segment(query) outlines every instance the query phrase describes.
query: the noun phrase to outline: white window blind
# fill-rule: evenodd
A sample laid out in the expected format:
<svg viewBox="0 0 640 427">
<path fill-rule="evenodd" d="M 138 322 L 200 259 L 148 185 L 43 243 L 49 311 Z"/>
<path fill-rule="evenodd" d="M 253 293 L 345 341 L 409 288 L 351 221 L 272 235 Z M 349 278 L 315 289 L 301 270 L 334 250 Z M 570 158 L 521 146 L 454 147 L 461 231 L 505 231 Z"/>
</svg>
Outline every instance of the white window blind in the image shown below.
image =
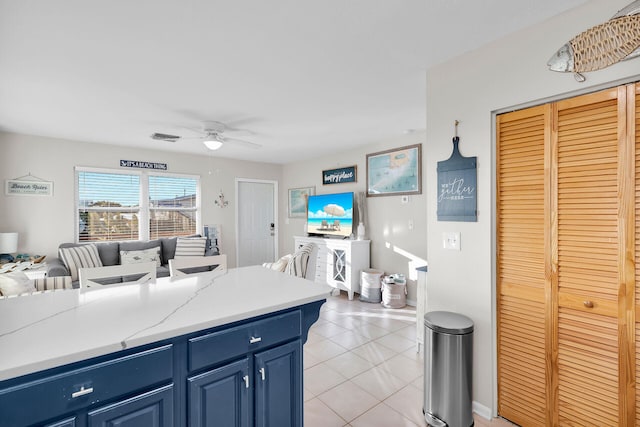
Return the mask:
<svg viewBox="0 0 640 427">
<path fill-rule="evenodd" d="M 76 168 L 77 188 L 77 207 L 78 241 L 127 240 L 144 240 L 183 235 L 190 235 L 197 233 L 199 218 L 199 177 L 152 173 L 145 171 L 125 172 Z"/>
<path fill-rule="evenodd" d="M 198 210 L 197 191 L 198 183 L 196 179 L 161 175 L 149 175 L 149 215 L 150 221 L 149 226 L 150 238 L 154 239 L 162 237 L 196 234 L 196 215 Z"/>
<path fill-rule="evenodd" d="M 78 241 L 110 240 L 135 240 L 139 238 L 139 229 L 138 222 L 140 215 L 140 176 L 127 174 L 78 172 L 78 201 L 79 226 Z"/>
</svg>

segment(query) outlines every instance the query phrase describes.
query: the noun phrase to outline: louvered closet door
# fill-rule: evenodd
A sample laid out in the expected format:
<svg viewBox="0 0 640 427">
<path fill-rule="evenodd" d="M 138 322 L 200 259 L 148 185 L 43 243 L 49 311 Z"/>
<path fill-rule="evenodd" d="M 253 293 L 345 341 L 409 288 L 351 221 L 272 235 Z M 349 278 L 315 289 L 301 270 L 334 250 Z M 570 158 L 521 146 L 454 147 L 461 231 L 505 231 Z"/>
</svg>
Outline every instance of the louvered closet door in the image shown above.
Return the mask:
<svg viewBox="0 0 640 427">
<path fill-rule="evenodd" d="M 634 137 L 635 143 L 635 249 L 635 288 L 634 305 L 636 315 L 635 317 L 636 321 L 640 321 L 640 89 L 640 84 L 636 84 L 635 93 L 635 101 L 627 103 L 634 108 L 629 114 L 630 120 L 634 125 L 627 132 Z M 635 425 L 640 427 L 640 393 L 636 390 L 640 382 L 640 322 L 637 322 L 635 328 L 635 374 L 636 384 L 635 405 L 636 409 L 635 416 Z"/>
<path fill-rule="evenodd" d="M 497 274 L 498 296 L 498 399 L 500 415 L 523 426 L 545 425 L 545 387 L 545 213 L 544 209 L 545 165 L 545 116 L 549 106 L 532 108 L 498 116 L 497 210 L 498 254 Z"/>
<path fill-rule="evenodd" d="M 557 210 L 557 298 L 558 304 L 557 347 L 558 425 L 593 425 L 614 426 L 620 424 L 618 313 L 621 266 L 619 224 L 619 177 L 618 126 L 619 118 L 617 96 L 617 88 L 557 103 Z"/>
</svg>

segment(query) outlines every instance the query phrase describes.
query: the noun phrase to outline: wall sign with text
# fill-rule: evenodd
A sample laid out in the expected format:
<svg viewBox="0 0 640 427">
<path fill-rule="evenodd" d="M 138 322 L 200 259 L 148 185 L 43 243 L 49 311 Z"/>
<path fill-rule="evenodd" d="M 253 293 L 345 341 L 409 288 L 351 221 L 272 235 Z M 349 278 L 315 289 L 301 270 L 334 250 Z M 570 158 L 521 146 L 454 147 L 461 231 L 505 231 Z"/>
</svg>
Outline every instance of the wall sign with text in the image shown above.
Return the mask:
<svg viewBox="0 0 640 427">
<path fill-rule="evenodd" d="M 437 212 L 438 221 L 448 221 L 471 222 L 477 221 L 477 157 L 463 157 L 458 150 L 459 139 L 456 135 L 453 139 L 453 153 L 449 159 L 438 162 L 437 171 L 438 177 L 437 181 L 438 189 Z"/>
<path fill-rule="evenodd" d="M 344 183 L 356 182 L 356 165 L 337 169 L 327 170 L 322 171 L 322 179 L 323 185 L 333 184 Z"/>
<path fill-rule="evenodd" d="M 148 169 L 163 170 L 167 170 L 168 168 L 166 163 L 148 162 L 143 161 L 125 160 L 120 160 L 120 167 L 139 168 Z"/>
</svg>

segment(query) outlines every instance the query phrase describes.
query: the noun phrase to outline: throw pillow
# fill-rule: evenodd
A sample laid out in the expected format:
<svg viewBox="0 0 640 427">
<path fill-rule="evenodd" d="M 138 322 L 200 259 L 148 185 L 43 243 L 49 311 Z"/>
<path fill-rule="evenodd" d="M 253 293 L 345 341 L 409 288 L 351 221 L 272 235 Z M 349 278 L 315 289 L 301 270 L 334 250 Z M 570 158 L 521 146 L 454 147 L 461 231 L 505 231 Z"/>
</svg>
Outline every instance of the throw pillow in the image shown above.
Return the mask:
<svg viewBox="0 0 640 427">
<path fill-rule="evenodd" d="M 313 243 L 309 243 L 301 247 L 295 252 L 290 260 L 289 260 L 284 272 L 291 275 L 298 277 L 305 278 L 308 264 L 309 258 L 314 248 Z"/>
<path fill-rule="evenodd" d="M 73 281 L 78 281 L 78 269 L 82 268 L 103 267 L 97 248 L 95 244 L 84 244 L 79 246 L 62 248 L 59 249 L 59 256 L 62 260 L 69 271 Z"/>
<path fill-rule="evenodd" d="M 21 270 L 8 273 L 0 274 L 0 293 L 4 296 L 19 295 L 25 293 L 30 293 L 36 291 L 36 289 L 32 281 Z"/>
<path fill-rule="evenodd" d="M 276 261 L 272 263 L 263 263 L 263 266 L 270 269 L 282 272 L 284 272 L 286 267 L 287 267 L 289 261 L 292 257 L 292 255 L 291 254 L 287 254 Z"/>
<path fill-rule="evenodd" d="M 157 267 L 161 267 L 160 247 L 148 248 L 150 249 L 136 250 L 120 251 L 120 261 L 122 265 L 129 264 L 149 262 L 155 262 Z"/>
<path fill-rule="evenodd" d="M 206 238 L 202 237 L 196 238 L 190 238 L 178 237 L 176 245 L 175 258 L 185 257 L 200 256 L 204 256 L 206 243 Z"/>
</svg>

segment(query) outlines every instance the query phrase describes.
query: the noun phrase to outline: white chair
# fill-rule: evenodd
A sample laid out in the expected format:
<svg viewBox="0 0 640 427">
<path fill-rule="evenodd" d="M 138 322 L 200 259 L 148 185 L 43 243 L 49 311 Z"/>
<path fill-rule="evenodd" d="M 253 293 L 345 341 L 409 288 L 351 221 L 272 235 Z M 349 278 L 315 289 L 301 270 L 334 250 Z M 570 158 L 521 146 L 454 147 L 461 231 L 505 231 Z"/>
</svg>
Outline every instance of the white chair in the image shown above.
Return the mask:
<svg viewBox="0 0 640 427">
<path fill-rule="evenodd" d="M 214 271 L 226 272 L 227 268 L 227 258 L 225 253 L 221 255 L 211 256 L 180 257 L 169 260 L 170 277 L 178 277 L 199 272 Z"/>
<path fill-rule="evenodd" d="M 113 284 L 138 284 L 156 280 L 156 262 L 148 262 L 144 263 L 139 263 L 87 268 L 81 268 L 78 270 L 79 274 L 79 284 L 80 288 L 88 288 L 105 286 L 105 282 L 110 282 Z M 102 279 L 102 283 L 96 280 Z"/>
</svg>

